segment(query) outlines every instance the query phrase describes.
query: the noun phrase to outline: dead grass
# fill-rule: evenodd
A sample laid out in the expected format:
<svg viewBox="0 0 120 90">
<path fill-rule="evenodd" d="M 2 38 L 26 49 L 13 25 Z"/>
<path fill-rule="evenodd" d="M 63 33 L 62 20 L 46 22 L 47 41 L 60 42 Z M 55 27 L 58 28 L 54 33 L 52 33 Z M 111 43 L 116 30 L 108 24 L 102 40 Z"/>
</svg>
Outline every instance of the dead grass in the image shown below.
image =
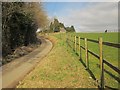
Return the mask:
<svg viewBox="0 0 120 90">
<path fill-rule="evenodd" d="M 66 49 L 66 46 L 63 40 L 60 40 L 52 36 L 53 37 L 46 37 L 49 38 L 54 44 L 54 46 L 50 53 L 39 63 L 33 71 L 24 78 L 24 80 L 20 81 L 18 86 L 16 87 L 19 88 L 96 88 L 95 83 L 83 66 L 80 62 L 77 56 L 72 53 L 70 49 Z"/>
</svg>

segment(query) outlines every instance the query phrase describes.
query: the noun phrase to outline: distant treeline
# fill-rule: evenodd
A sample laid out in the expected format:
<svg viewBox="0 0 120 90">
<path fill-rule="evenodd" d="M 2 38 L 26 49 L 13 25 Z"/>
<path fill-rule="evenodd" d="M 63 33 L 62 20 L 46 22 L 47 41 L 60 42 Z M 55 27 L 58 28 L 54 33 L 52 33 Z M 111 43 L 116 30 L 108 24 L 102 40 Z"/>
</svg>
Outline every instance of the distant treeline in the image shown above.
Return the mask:
<svg viewBox="0 0 120 90">
<path fill-rule="evenodd" d="M 40 27 L 44 27 L 47 22 L 47 17 L 45 13 L 42 8 L 42 4 L 40 3 L 36 3 L 28 2 L 30 3 L 20 2 L 2 2 L 2 49 L 3 55 L 2 53 L 3 57 L 4 57 L 9 54 L 13 51 L 14 51 L 14 49 L 20 46 L 26 46 L 30 44 L 33 44 L 37 42 L 36 33 L 37 28 Z"/>
<path fill-rule="evenodd" d="M 64 28 L 66 32 L 75 32 L 74 26 L 69 27 L 65 27 L 63 23 L 59 22 L 58 19 L 55 18 L 53 22 L 50 23 L 50 30 L 48 31 L 53 32 L 60 32 L 61 28 Z"/>
</svg>

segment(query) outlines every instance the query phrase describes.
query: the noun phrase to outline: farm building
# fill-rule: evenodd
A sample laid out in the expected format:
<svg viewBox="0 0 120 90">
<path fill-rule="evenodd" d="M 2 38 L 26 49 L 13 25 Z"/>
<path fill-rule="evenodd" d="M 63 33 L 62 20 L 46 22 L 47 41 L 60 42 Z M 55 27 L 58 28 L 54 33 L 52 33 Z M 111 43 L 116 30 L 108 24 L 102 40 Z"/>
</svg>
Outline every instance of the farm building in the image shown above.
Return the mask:
<svg viewBox="0 0 120 90">
<path fill-rule="evenodd" d="M 66 33 L 66 30 L 65 29 L 60 27 L 60 32 L 62 33 Z"/>
</svg>

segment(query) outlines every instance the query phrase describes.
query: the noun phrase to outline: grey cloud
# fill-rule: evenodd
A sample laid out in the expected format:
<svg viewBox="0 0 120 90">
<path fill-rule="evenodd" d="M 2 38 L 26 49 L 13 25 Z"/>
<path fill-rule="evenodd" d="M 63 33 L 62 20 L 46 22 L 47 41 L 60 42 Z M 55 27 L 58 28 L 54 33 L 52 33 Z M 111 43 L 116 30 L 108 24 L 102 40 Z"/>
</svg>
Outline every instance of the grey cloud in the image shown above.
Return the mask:
<svg viewBox="0 0 120 90">
<path fill-rule="evenodd" d="M 83 8 L 81 11 L 79 8 L 75 10 L 74 9 L 68 10 L 66 17 L 65 16 L 61 16 L 60 19 L 61 21 L 65 22 L 66 25 L 74 25 L 76 27 L 76 31 L 82 31 L 84 27 L 84 31 L 89 31 L 90 29 L 94 31 L 104 31 L 105 29 L 112 30 L 118 29 L 118 3 L 116 2 L 112 3 L 114 2 L 107 2 L 105 3 L 101 2 L 103 3 L 99 2 L 101 3 L 97 2 L 96 3 L 94 2 L 91 3 L 90 2 L 87 8 Z"/>
</svg>

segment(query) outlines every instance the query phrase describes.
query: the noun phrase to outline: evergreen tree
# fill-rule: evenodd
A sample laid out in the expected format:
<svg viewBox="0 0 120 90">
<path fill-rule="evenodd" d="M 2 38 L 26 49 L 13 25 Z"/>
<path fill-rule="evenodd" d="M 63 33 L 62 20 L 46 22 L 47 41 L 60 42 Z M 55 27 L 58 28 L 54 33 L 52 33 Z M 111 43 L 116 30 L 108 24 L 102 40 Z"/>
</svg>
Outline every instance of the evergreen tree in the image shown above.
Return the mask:
<svg viewBox="0 0 120 90">
<path fill-rule="evenodd" d="M 74 26 L 70 26 L 72 27 L 67 27 L 65 28 L 67 32 L 75 32 Z"/>
<path fill-rule="evenodd" d="M 59 32 L 60 31 L 59 27 L 59 23 L 58 19 L 54 19 L 54 32 Z"/>
<path fill-rule="evenodd" d="M 51 21 L 50 26 L 50 32 L 60 32 L 60 28 L 64 28 L 67 32 L 75 32 L 74 26 L 69 27 L 65 27 L 64 24 L 59 22 L 58 19 L 55 18 L 53 24 Z"/>
<path fill-rule="evenodd" d="M 71 32 L 75 32 L 74 26 L 70 26 L 72 27 L 70 28 Z"/>
</svg>

